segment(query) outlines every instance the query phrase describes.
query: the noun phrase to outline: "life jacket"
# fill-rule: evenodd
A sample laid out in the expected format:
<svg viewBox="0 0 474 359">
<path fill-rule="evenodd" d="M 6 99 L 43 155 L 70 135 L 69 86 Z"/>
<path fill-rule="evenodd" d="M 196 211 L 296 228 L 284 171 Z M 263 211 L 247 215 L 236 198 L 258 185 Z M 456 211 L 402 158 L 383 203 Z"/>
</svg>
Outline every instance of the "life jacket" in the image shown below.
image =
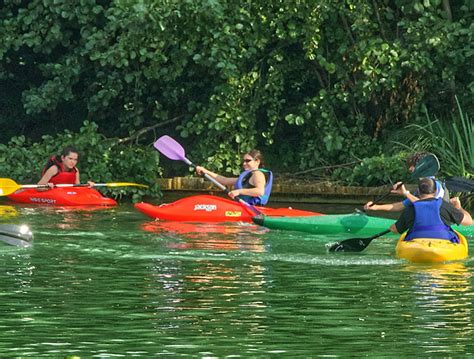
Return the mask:
<svg viewBox="0 0 474 359">
<path fill-rule="evenodd" d="M 427 201 L 423 200 L 417 201 L 413 203 L 414 211 L 414 222 L 412 227 L 408 232 L 405 238 L 405 241 L 409 241 L 415 238 L 426 238 L 445 239 L 455 243 L 460 243 L 459 239 L 454 231 L 442 221 L 440 214 L 440 209 L 443 201 L 440 197 L 436 199 Z"/>
<path fill-rule="evenodd" d="M 47 162 L 43 170 L 41 175 L 43 176 L 46 171 L 52 166 L 57 166 L 58 170 L 58 173 L 50 179 L 50 182 L 54 184 L 76 184 L 76 180 L 77 168 L 75 167 L 70 171 L 65 171 L 61 160 L 59 160 L 57 156 L 52 156 Z"/>
<path fill-rule="evenodd" d="M 264 169 L 259 169 L 255 170 L 249 170 L 245 171 L 240 174 L 234 187 L 235 189 L 254 188 L 256 187 L 250 184 L 250 179 L 254 171 L 260 171 L 265 174 L 266 180 L 265 189 L 263 195 L 258 197 L 252 196 L 246 196 L 242 195 L 238 197 L 242 198 L 246 202 L 252 205 L 259 205 L 263 206 L 268 202 L 272 188 L 273 180 L 273 175 L 271 171 Z"/>
</svg>

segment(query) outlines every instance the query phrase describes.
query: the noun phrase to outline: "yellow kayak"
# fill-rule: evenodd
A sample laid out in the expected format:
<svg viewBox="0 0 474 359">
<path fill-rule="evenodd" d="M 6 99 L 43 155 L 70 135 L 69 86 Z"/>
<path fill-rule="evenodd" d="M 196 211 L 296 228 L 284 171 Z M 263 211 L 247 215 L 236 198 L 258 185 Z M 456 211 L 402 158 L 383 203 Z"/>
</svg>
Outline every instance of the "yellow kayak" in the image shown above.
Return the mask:
<svg viewBox="0 0 474 359">
<path fill-rule="evenodd" d="M 416 238 L 410 241 L 404 241 L 406 233 L 402 234 L 397 243 L 396 250 L 396 255 L 398 258 L 405 259 L 411 262 L 418 263 L 432 263 L 465 259 L 468 255 L 468 244 L 466 239 L 463 235 L 456 231 L 456 233 L 460 239 L 460 243 L 456 244 L 444 239 L 422 238 Z"/>
</svg>

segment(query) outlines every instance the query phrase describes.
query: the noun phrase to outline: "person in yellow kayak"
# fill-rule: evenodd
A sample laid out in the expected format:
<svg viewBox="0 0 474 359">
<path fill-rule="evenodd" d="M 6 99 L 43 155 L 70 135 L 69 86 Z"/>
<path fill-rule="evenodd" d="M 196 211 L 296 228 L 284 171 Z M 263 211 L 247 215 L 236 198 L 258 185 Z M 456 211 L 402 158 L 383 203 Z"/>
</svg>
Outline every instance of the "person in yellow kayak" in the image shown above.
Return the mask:
<svg viewBox="0 0 474 359">
<path fill-rule="evenodd" d="M 47 185 L 51 188 L 58 184 L 80 184 L 80 173 L 76 166 L 77 164 L 79 155 L 78 150 L 71 146 L 67 146 L 62 150 L 61 154 L 52 156 L 47 162 L 42 172 L 42 176 L 38 183 L 40 185 Z M 90 187 L 94 186 L 94 182 L 87 181 Z"/>
<path fill-rule="evenodd" d="M 198 175 L 206 174 L 215 179 L 225 186 L 232 186 L 235 188 L 228 192 L 229 197 L 234 198 L 238 196 L 246 202 L 252 205 L 258 205 L 262 206 L 267 203 L 271 192 L 273 180 L 272 172 L 263 168 L 263 156 L 259 150 L 254 149 L 244 154 L 242 161 L 243 171 L 238 177 L 228 177 L 217 174 L 201 166 L 196 166 L 196 171 Z"/>
<path fill-rule="evenodd" d="M 450 226 L 453 224 L 464 225 L 472 225 L 472 218 L 470 213 L 463 209 L 458 197 L 452 198 L 450 202 L 444 200 L 436 197 L 437 188 L 435 179 L 430 178 L 422 178 L 419 182 L 418 189 L 419 199 L 410 203 L 403 211 L 397 221 L 391 225 L 390 230 L 395 233 L 403 233 L 408 230 L 405 241 L 409 241 L 415 238 L 428 238 L 445 239 L 455 243 L 459 243 L 459 239 Z"/>
<path fill-rule="evenodd" d="M 398 182 L 393 185 L 391 192 L 406 197 L 403 201 L 387 204 L 376 204 L 372 201 L 367 202 L 364 206 L 364 210 L 381 211 L 401 211 L 408 207 L 413 202 L 418 200 L 418 192 L 412 193 L 402 186 L 402 182 Z M 407 166 L 410 173 L 413 173 L 419 161 L 431 154 L 428 152 L 418 152 L 407 158 Z M 446 201 L 450 202 L 449 192 L 442 182 L 433 177 L 431 177 L 435 182 L 436 187 L 435 198 L 441 198 Z"/>
</svg>

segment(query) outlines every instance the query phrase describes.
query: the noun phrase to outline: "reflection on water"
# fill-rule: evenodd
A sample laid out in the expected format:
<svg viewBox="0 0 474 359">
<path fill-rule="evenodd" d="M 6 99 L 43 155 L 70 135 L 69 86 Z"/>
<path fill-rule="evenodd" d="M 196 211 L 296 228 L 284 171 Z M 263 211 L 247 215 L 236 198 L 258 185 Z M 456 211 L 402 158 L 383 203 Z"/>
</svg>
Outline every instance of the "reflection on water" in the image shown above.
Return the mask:
<svg viewBox="0 0 474 359">
<path fill-rule="evenodd" d="M 430 336 L 423 335 L 423 340 L 418 336 L 411 339 L 426 349 L 426 353 L 435 353 L 449 355 L 452 349 L 451 344 L 454 339 L 460 342 L 472 338 L 473 329 L 471 321 L 472 298 L 472 290 L 470 284 L 471 273 L 463 262 L 454 262 L 445 264 L 425 265 L 407 265 L 404 269 L 413 281 L 412 288 L 414 296 L 413 301 L 414 309 L 410 316 L 418 319 L 420 328 L 431 332 Z"/>
<path fill-rule="evenodd" d="M 395 240 L 374 241 L 366 251 L 335 256 L 326 252 L 325 243 L 335 238 L 281 231 L 272 231 L 249 224 L 205 224 L 152 222 L 127 205 L 112 210 L 76 211 L 18 207 L 20 221 L 27 221 L 35 233 L 34 248 L 0 251 L 0 293 L 1 357 L 64 357 L 76 355 L 82 357 L 140 356 L 249 357 L 313 357 L 322 356 L 349 357 L 356 355 L 372 357 L 423 357 L 436 356 L 467 357 L 471 355 L 473 292 L 471 281 L 474 266 L 471 261 L 432 266 L 410 265 L 393 257 Z"/>
<path fill-rule="evenodd" d="M 0 219 L 1 221 L 6 220 L 12 217 L 19 215 L 19 213 L 16 209 L 15 207 L 6 205 L 0 205 Z"/>
<path fill-rule="evenodd" d="M 264 243 L 260 237 L 255 234 L 269 232 L 264 228 L 246 223 L 228 223 L 224 224 L 214 223 L 193 223 L 152 221 L 144 223 L 141 227 L 144 231 L 168 236 L 172 234 L 179 234 L 179 240 L 173 243 L 168 243 L 168 248 L 173 249 L 215 250 L 230 251 L 240 251 L 261 252 L 265 251 Z"/>
</svg>

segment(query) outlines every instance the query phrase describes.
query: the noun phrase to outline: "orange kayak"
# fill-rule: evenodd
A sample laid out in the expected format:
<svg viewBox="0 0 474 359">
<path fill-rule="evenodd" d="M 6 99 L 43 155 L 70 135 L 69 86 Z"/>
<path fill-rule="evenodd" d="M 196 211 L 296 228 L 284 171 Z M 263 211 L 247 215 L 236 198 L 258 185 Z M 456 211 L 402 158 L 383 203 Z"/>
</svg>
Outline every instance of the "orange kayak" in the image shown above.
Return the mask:
<svg viewBox="0 0 474 359">
<path fill-rule="evenodd" d="M 184 198 L 168 204 L 154 205 L 145 202 L 134 204 L 137 210 L 150 217 L 156 219 L 172 221 L 195 222 L 252 222 L 252 218 L 256 215 L 249 207 L 232 200 L 220 197 L 209 195 L 198 195 Z M 259 211 L 266 216 L 277 216 L 281 217 L 292 216 L 312 216 L 321 215 L 320 213 L 289 208 L 254 207 Z"/>
</svg>

